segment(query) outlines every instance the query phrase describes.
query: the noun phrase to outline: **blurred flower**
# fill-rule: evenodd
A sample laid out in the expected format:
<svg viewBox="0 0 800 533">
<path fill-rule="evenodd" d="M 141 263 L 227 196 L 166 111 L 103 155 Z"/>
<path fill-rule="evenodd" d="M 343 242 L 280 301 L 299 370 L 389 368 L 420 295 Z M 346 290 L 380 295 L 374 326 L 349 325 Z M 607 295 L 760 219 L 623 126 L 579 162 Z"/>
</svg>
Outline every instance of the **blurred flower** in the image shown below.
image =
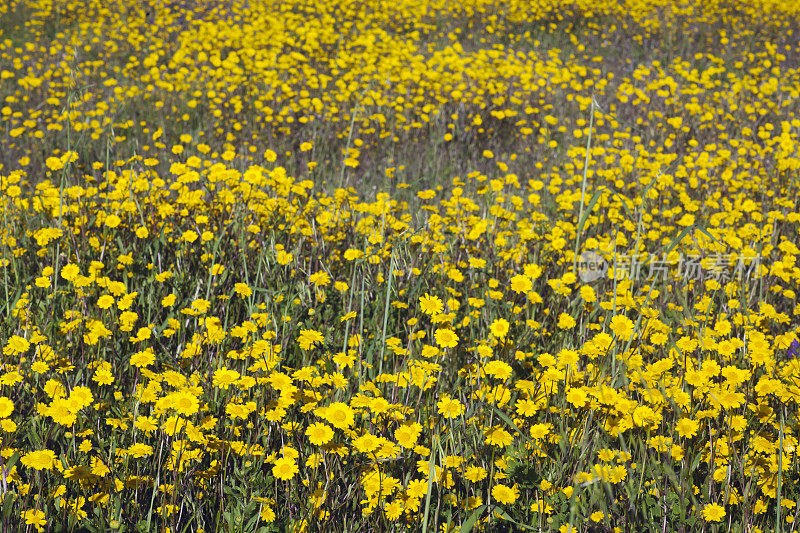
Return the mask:
<svg viewBox="0 0 800 533">
<path fill-rule="evenodd" d="M 319 331 L 313 330 L 301 330 L 301 335 L 296 339 L 302 350 L 310 350 L 313 346 L 324 343 L 324 336 Z"/>
<path fill-rule="evenodd" d="M 499 502 L 505 505 L 511 505 L 519 498 L 519 491 L 516 485 L 511 487 L 501 484 L 497 484 L 492 487 L 492 497 Z"/>
<path fill-rule="evenodd" d="M 431 316 L 439 314 L 444 310 L 444 306 L 442 300 L 437 297 L 426 294 L 419 298 L 420 306 L 422 312 L 426 314 Z"/>
<path fill-rule="evenodd" d="M 56 454 L 51 450 L 40 450 L 38 451 L 29 452 L 22 456 L 21 462 L 24 466 L 38 470 L 48 470 L 54 468 L 56 458 Z"/>
</svg>

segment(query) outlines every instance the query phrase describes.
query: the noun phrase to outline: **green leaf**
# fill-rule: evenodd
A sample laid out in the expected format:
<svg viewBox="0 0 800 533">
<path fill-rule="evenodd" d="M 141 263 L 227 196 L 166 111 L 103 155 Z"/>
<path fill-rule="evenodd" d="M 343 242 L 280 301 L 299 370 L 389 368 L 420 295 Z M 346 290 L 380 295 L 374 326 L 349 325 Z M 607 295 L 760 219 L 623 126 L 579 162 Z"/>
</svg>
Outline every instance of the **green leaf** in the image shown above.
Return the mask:
<svg viewBox="0 0 800 533">
<path fill-rule="evenodd" d="M 13 505 L 15 498 L 15 494 L 11 491 L 7 491 L 3 500 L 2 509 L 3 517 L 7 518 L 11 516 Z"/>
<path fill-rule="evenodd" d="M 528 530 L 534 531 L 538 531 L 538 528 L 531 527 L 518 522 L 512 519 L 504 510 L 495 508 L 494 513 L 500 516 L 504 519 L 512 523 L 521 528 Z"/>
<path fill-rule="evenodd" d="M 245 529 L 245 531 L 253 531 L 255 527 L 260 519 L 260 515 L 256 512 L 256 513 L 247 523 Z"/>
<path fill-rule="evenodd" d="M 697 454 L 693 460 L 689 469 L 690 473 L 692 473 L 697 469 L 702 458 L 702 454 Z"/>
<path fill-rule="evenodd" d="M 27 436 L 29 441 L 33 444 L 36 449 L 42 449 L 43 443 L 39 431 L 36 431 L 32 424 L 28 429 Z"/>
<path fill-rule="evenodd" d="M 586 221 L 590 215 L 595 205 L 600 198 L 604 190 L 604 187 L 599 187 L 594 193 L 592 197 L 585 207 L 582 217 L 578 223 L 577 230 L 578 235 L 581 234 L 584 227 Z"/>
<path fill-rule="evenodd" d="M 19 460 L 21 455 L 19 451 L 15 451 L 12 456 L 8 459 L 5 465 L 4 465 L 7 471 L 11 469 L 16 465 Z"/>
<path fill-rule="evenodd" d="M 472 531 L 478 519 L 483 512 L 486 508 L 486 505 L 481 505 L 473 511 L 466 521 L 462 525 L 460 529 L 460 533 L 468 533 Z"/>
<path fill-rule="evenodd" d="M 435 473 L 435 453 L 436 449 L 432 444 L 430 453 L 428 457 L 429 461 L 428 478 L 428 482 L 425 506 L 424 511 L 422 532 L 427 531 L 427 526 L 429 514 L 431 497 L 433 490 L 433 480 Z M 438 444 L 438 440 L 435 436 L 436 444 Z"/>
</svg>

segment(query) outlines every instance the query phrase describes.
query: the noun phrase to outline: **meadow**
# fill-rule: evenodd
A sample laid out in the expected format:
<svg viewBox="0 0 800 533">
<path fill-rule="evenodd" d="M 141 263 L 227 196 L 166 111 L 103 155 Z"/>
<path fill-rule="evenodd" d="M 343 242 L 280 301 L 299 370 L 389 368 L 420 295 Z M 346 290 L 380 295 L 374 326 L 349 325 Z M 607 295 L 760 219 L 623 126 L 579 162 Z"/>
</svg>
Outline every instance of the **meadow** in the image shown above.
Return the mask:
<svg viewBox="0 0 800 533">
<path fill-rule="evenodd" d="M 236 532 L 317 531 L 788 532 L 796 530 L 800 492 L 800 352 L 797 292 L 800 173 L 800 4 L 792 0 L 196 0 L 10 0 L 0 5 L 0 347 L 0 528 L 4 531 Z"/>
</svg>

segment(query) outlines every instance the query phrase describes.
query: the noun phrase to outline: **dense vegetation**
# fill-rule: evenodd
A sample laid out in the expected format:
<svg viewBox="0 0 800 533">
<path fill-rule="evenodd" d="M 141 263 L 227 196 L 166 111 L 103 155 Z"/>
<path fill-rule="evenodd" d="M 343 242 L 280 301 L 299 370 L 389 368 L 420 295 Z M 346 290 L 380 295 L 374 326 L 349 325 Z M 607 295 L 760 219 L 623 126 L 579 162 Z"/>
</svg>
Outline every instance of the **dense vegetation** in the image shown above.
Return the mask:
<svg viewBox="0 0 800 533">
<path fill-rule="evenodd" d="M 0 203 L 3 209 L 0 303 L 0 520 L 5 531 L 506 531 L 794 531 L 800 485 L 798 454 L 800 371 L 797 318 L 800 95 L 800 4 L 787 0 L 287 1 L 11 0 L 0 6 Z M 590 258 L 609 271 L 586 271 Z"/>
</svg>

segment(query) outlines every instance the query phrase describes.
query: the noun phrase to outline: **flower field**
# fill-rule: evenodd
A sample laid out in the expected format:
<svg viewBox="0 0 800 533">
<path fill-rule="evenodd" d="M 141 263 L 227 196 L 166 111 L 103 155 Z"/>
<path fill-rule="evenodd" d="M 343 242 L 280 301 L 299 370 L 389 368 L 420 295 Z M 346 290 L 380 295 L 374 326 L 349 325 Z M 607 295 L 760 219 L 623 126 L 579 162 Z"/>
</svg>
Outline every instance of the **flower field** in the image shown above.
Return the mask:
<svg viewBox="0 0 800 533">
<path fill-rule="evenodd" d="M 3 531 L 261 532 L 282 531 L 579 531 L 583 532 L 796 531 L 800 493 L 800 307 L 797 300 L 800 209 L 800 4 L 792 0 L 339 0 L 119 0 L 11 0 L 0 6 L 0 347 L 0 526 Z"/>
</svg>

